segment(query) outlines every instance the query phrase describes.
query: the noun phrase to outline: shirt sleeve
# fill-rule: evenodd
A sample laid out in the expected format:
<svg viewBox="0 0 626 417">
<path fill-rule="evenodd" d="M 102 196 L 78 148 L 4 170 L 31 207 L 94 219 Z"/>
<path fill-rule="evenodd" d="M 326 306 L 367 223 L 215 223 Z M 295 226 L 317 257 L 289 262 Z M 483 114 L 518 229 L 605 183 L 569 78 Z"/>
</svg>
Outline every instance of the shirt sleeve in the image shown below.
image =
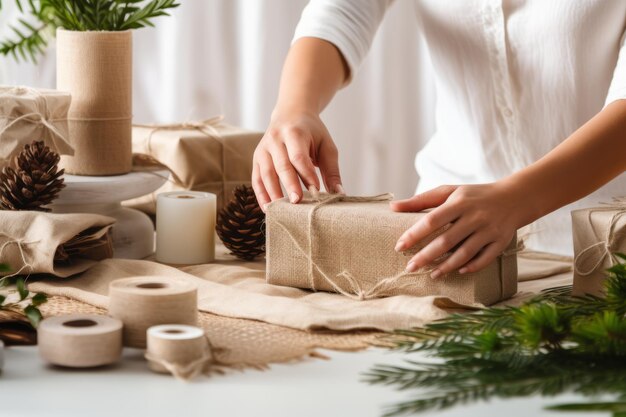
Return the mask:
<svg viewBox="0 0 626 417">
<path fill-rule="evenodd" d="M 605 102 L 605 106 L 617 100 L 626 99 L 626 33 L 625 31 L 621 39 L 617 63 L 614 71 L 613 76 Z"/>
<path fill-rule="evenodd" d="M 366 56 L 376 32 L 388 8 L 395 0 L 311 0 L 302 12 L 301 18 L 296 28 L 292 43 L 303 37 L 313 37 L 325 40 L 335 45 L 343 56 L 349 68 L 349 74 L 345 84 L 349 83 L 360 64 Z"/>
</svg>

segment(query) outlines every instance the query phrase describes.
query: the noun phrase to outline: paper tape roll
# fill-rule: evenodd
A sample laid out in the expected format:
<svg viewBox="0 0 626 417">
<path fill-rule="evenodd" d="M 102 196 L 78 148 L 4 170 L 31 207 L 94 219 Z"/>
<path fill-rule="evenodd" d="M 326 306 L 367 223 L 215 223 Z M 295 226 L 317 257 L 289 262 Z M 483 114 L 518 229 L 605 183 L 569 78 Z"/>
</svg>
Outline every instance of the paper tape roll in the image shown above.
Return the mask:
<svg viewBox="0 0 626 417">
<path fill-rule="evenodd" d="M 135 277 L 116 280 L 110 284 L 109 295 L 109 311 L 110 315 L 121 320 L 124 324 L 124 346 L 146 348 L 146 332 L 149 327 L 161 324 L 182 324 L 194 326 L 197 324 L 197 288 L 192 284 L 182 280 L 163 277 Z"/>
<path fill-rule="evenodd" d="M 98 315 L 72 314 L 47 318 L 41 322 L 38 328 L 38 346 L 40 356 L 46 361 L 55 365 L 77 368 L 84 368 L 101 366 L 115 363 L 120 359 L 122 348 L 122 322 L 114 318 Z"/>
<path fill-rule="evenodd" d="M 150 327 L 147 332 L 147 347 L 146 358 L 152 371 L 160 373 L 170 373 L 179 379 L 188 380 L 201 373 L 211 357 L 208 342 L 203 329 L 193 326 L 168 324 Z"/>
</svg>

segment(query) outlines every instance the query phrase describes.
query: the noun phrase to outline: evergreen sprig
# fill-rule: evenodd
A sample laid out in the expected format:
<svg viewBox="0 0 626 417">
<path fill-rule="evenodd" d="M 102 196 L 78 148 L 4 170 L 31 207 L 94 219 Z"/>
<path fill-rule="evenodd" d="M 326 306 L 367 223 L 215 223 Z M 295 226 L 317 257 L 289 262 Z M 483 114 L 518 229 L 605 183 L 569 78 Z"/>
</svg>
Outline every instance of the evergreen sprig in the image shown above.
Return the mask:
<svg viewBox="0 0 626 417">
<path fill-rule="evenodd" d="M 25 316 L 35 329 L 43 317 L 38 307 L 47 301 L 47 295 L 43 293 L 34 293 L 28 290 L 23 277 L 18 277 L 11 281 L 8 277 L 0 277 L 0 287 L 6 287 L 12 283 L 16 287 L 8 290 L 0 291 L 0 310 L 8 310 Z M 0 264 L 0 272 L 10 272 L 11 270 L 9 266 L 5 264 Z"/>
<path fill-rule="evenodd" d="M 157 17 L 169 15 L 170 10 L 179 6 L 178 0 L 15 0 L 18 8 L 24 16 L 19 18 L 16 24 L 10 26 L 12 33 L 11 37 L 0 42 L 0 54 L 5 56 L 10 55 L 19 61 L 29 59 L 35 61 L 38 54 L 42 53 L 58 27 L 75 31 L 119 31 L 154 26 L 152 20 Z M 2 1 L 0 0 L 0 12 L 2 9 Z"/>
<path fill-rule="evenodd" d="M 366 382 L 393 386 L 400 390 L 419 389 L 422 394 L 411 400 L 390 406 L 384 415 L 392 416 L 446 408 L 459 404 L 483 400 L 493 397 L 507 398 L 539 394 L 547 397 L 568 391 L 587 396 L 601 394 L 614 394 L 617 402 L 568 404 L 549 407 L 555 410 L 603 410 L 613 412 L 614 416 L 626 417 L 626 263 L 619 263 L 608 270 L 605 297 L 587 296 L 577 297 L 571 295 L 571 285 L 545 291 L 519 307 L 493 307 L 466 314 L 455 314 L 427 325 L 423 328 L 397 331 L 388 342 L 394 348 L 409 352 L 425 352 L 438 360 L 434 362 L 407 361 L 403 366 L 376 366 L 365 375 Z M 626 256 L 617 255 L 624 262 Z"/>
</svg>

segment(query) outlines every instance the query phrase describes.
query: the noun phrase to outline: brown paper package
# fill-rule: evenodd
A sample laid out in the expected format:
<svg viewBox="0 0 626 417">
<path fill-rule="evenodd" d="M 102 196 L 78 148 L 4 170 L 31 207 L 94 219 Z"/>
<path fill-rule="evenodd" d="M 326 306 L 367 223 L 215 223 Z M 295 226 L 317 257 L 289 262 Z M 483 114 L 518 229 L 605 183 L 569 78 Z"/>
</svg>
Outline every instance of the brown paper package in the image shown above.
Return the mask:
<svg viewBox="0 0 626 417">
<path fill-rule="evenodd" d="M 604 292 L 604 283 L 607 277 L 606 270 L 619 261 L 614 257 L 614 253 L 626 253 L 626 200 L 621 200 L 600 207 L 571 211 L 575 260 L 574 264 L 573 295 L 580 295 L 589 294 L 601 296 Z"/>
<path fill-rule="evenodd" d="M 218 211 L 230 199 L 233 189 L 240 184 L 250 184 L 253 152 L 264 133 L 247 130 L 221 122 L 209 124 L 189 124 L 154 126 L 133 126 L 133 152 L 137 154 L 146 154 L 154 158 L 172 172 L 171 180 L 155 193 L 126 202 L 126 205 L 143 211 L 149 214 L 156 214 L 156 195 L 162 192 L 184 190 L 202 191 L 216 194 Z"/>
<path fill-rule="evenodd" d="M 70 94 L 66 92 L 26 87 L 0 86 L 0 168 L 9 164 L 12 158 L 20 152 L 26 144 L 30 144 L 34 140 L 41 140 L 53 150 L 60 154 L 72 155 L 75 151 L 69 142 L 68 122 L 67 118 L 71 100 Z"/>
<path fill-rule="evenodd" d="M 435 233 L 404 254 L 394 251 L 395 243 L 402 233 L 422 217 L 426 213 L 399 213 L 391 211 L 388 201 L 364 202 L 337 202 L 317 207 L 311 221 L 309 217 L 315 202 L 306 198 L 300 204 L 291 204 L 285 198 L 272 203 L 268 206 L 266 221 L 267 235 L 267 283 L 284 286 L 329 291 L 336 291 L 331 282 L 322 275 L 328 276 L 342 291 L 355 294 L 358 286 L 372 298 L 404 294 L 418 296 L 438 295 L 448 297 L 455 302 L 467 305 L 490 305 L 514 295 L 517 290 L 516 240 L 512 241 L 506 253 L 502 255 L 480 272 L 465 274 L 452 273 L 437 279 L 430 278 L 427 273 L 403 274 L 410 256 L 442 232 Z M 396 276 L 400 276 L 388 285 L 380 286 L 382 280 Z M 310 253 L 314 266 L 309 262 L 308 251 L 310 242 L 312 246 Z M 346 278 L 346 272 L 357 281 L 356 285 Z M 369 291 L 379 284 L 379 291 Z M 309 220 L 311 225 L 309 241 Z"/>
<path fill-rule="evenodd" d="M 92 214 L 58 214 L 29 211 L 0 211 L 0 262 L 8 264 L 11 270 L 3 275 L 16 274 L 49 274 L 59 277 L 68 277 L 86 270 L 101 260 L 112 257 L 113 253 L 111 237 L 109 231 L 115 220 L 108 217 Z"/>
<path fill-rule="evenodd" d="M 75 150 L 74 156 L 62 157 L 61 162 L 67 173 L 81 175 L 112 175 L 129 173 L 132 166 L 131 126 L 132 122 L 132 31 L 110 32 L 82 32 L 59 29 L 57 33 L 57 88 L 72 93 L 72 102 L 69 112 L 69 124 L 70 140 Z"/>
</svg>

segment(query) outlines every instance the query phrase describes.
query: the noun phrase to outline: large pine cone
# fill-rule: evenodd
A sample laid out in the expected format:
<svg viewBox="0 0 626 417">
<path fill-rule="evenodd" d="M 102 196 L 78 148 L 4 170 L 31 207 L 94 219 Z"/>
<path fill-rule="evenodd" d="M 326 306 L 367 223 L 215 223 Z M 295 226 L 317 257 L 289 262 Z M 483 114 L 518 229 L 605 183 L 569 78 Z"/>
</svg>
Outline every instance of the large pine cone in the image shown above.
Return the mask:
<svg viewBox="0 0 626 417">
<path fill-rule="evenodd" d="M 64 169 L 58 170 L 59 155 L 46 146 L 43 141 L 36 141 L 29 145 L 25 145 L 24 150 L 14 158 L 13 163 L 14 167 L 8 166 L 4 168 L 0 174 L 0 209 L 7 210 L 24 210 L 51 211 L 46 206 L 54 200 L 64 186 L 63 179 Z"/>
<path fill-rule="evenodd" d="M 236 256 L 241 259 L 250 261 L 265 252 L 265 215 L 259 206 L 253 191 L 252 187 L 245 185 L 240 185 L 233 192 L 233 197 L 229 203 L 219 212 L 217 221 L 216 230 L 218 235 L 228 249 Z"/>
</svg>

